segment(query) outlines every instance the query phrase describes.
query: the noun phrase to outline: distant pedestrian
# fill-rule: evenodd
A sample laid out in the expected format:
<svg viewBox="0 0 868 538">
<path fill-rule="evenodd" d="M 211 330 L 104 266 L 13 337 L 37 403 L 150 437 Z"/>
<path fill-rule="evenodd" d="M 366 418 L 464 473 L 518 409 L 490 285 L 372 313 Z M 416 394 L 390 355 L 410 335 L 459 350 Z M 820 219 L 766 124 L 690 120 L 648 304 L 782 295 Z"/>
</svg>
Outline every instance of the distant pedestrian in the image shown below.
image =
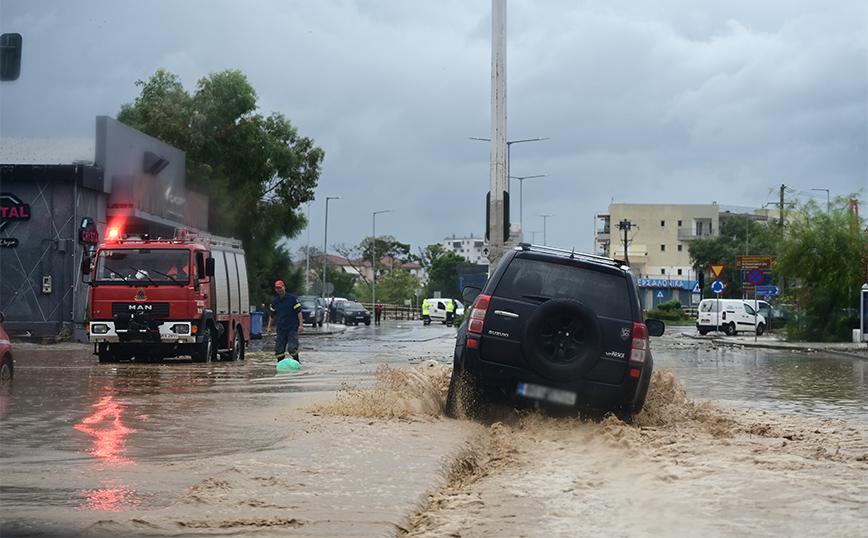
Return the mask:
<svg viewBox="0 0 868 538">
<path fill-rule="evenodd" d="M 272 323 L 276 320 L 276 330 L 275 357 L 278 363 L 285 357 L 288 350 L 290 357 L 299 361 L 299 345 L 298 334 L 303 332 L 303 316 L 301 307 L 295 295 L 286 292 L 284 281 L 279 280 L 275 282 L 276 295 L 270 305 L 270 314 L 266 334 L 270 336 Z"/>
<path fill-rule="evenodd" d="M 331 323 L 337 323 L 337 302 L 332 298 L 329 304 L 329 318 Z"/>
<path fill-rule="evenodd" d="M 379 325 L 380 323 L 381 316 L 382 310 L 382 306 L 379 300 L 378 300 L 376 304 L 374 309 L 375 311 L 375 325 Z"/>
<path fill-rule="evenodd" d="M 430 324 L 430 315 L 429 304 L 427 300 L 423 300 L 422 307 L 422 311 L 423 325 L 427 325 Z"/>
<path fill-rule="evenodd" d="M 446 308 L 446 322 L 447 326 L 451 327 L 453 326 L 453 322 L 455 310 L 455 305 L 453 299 L 447 299 Z"/>
</svg>

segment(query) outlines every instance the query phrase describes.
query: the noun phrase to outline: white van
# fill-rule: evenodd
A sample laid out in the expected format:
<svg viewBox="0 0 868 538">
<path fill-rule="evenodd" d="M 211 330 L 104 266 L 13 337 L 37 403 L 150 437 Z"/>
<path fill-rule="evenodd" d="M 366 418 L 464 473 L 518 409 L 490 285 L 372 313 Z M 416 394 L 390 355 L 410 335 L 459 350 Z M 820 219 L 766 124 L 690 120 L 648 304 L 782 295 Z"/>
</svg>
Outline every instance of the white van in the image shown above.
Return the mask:
<svg viewBox="0 0 868 538">
<path fill-rule="evenodd" d="M 428 303 L 430 320 L 433 321 L 438 321 L 445 324 L 447 323 L 447 302 L 453 302 L 455 306 L 454 314 L 457 316 L 463 315 L 464 307 L 459 301 L 447 298 L 433 298 L 424 300 Z"/>
<path fill-rule="evenodd" d="M 704 335 L 711 331 L 721 331 L 730 336 L 735 335 L 740 331 L 755 331 L 757 335 L 762 335 L 766 326 L 766 321 L 764 317 L 756 312 L 755 308 L 746 300 L 736 299 L 705 299 L 700 302 L 698 310 L 698 317 L 696 326 L 700 334 Z"/>
</svg>

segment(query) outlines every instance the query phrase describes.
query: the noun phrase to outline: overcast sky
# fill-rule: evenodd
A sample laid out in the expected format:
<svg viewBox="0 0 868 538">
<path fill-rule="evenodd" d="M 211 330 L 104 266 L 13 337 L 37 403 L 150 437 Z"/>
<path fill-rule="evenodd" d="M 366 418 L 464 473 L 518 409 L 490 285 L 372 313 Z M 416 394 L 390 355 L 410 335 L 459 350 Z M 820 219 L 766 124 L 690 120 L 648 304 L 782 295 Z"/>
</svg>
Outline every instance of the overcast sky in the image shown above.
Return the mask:
<svg viewBox="0 0 868 538">
<path fill-rule="evenodd" d="M 512 222 L 518 222 L 521 201 L 526 240 L 592 252 L 595 214 L 613 203 L 717 204 L 755 208 L 777 201 L 782 183 L 789 197 L 826 203 L 826 189 L 832 197 L 868 190 L 868 5 L 864 0 L 658 1 L 509 0 L 507 10 L 508 141 L 547 137 L 546 141 L 511 144 L 511 175 L 546 177 L 526 179 L 521 197 L 518 180 L 511 181 Z M 372 233 L 374 211 L 395 210 L 376 217 L 376 235 L 393 235 L 414 250 L 451 236 L 483 235 L 490 144 L 469 137 L 490 138 L 491 0 L 234 0 L 150 0 L 146 2 L 43 0 L 0 0 L 0 30 L 23 35 L 24 51 L 20 80 L 0 84 L 0 134 L 5 137 L 93 137 L 96 115 L 116 116 L 121 106 L 139 96 L 136 80 L 147 80 L 159 67 L 177 75 L 189 92 L 203 76 L 226 69 L 242 70 L 258 94 L 261 113 L 280 112 L 326 152 L 323 170 L 310 213 L 309 243 L 323 248 L 326 196 L 343 197 L 329 202 L 328 244 L 355 245 Z M 289 243 L 293 253 L 308 241 L 308 230 Z"/>
</svg>

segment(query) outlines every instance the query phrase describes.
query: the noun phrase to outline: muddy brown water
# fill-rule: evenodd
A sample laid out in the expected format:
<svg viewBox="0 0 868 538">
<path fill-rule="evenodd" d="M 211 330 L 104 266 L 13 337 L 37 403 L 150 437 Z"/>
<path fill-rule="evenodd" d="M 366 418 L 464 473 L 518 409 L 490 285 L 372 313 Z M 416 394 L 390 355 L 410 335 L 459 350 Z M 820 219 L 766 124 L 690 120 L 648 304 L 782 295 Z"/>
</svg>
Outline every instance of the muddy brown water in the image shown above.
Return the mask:
<svg viewBox="0 0 868 538">
<path fill-rule="evenodd" d="M 491 451 L 492 432 L 484 425 L 442 418 L 442 399 L 446 388 L 454 329 L 392 322 L 379 327 L 356 327 L 341 335 L 303 338 L 302 371 L 278 374 L 266 342 L 254 342 L 244 362 L 100 365 L 84 345 L 17 346 L 15 379 L 0 388 L 0 536 L 138 535 L 389 536 L 414 531 L 410 515 L 427 510 L 430 495 L 480 466 Z M 657 367 L 684 377 L 699 397 L 747 408 L 754 400 L 774 412 L 781 409 L 812 416 L 838 415 L 862 421 L 866 408 L 864 369 L 858 362 L 816 362 L 764 352 L 758 355 L 699 348 L 655 347 Z M 793 373 L 830 379 L 837 391 L 798 390 Z M 665 387 L 658 381 L 657 397 L 678 393 L 678 384 Z M 666 397 L 654 407 L 670 417 L 676 415 Z M 550 436 L 553 423 L 541 422 L 539 437 Z M 649 415 L 649 424 L 668 423 L 664 417 Z M 509 424 L 493 436 L 509 438 Z M 688 405 L 675 397 L 679 414 Z"/>
</svg>

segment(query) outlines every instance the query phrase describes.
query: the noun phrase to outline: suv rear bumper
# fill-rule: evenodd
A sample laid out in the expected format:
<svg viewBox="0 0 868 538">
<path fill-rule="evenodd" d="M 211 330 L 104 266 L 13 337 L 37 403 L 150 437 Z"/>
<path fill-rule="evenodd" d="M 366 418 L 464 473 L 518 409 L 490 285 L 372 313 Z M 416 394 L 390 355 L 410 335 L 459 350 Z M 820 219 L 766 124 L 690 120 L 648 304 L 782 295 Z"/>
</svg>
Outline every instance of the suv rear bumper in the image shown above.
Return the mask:
<svg viewBox="0 0 868 538">
<path fill-rule="evenodd" d="M 478 355 L 478 350 L 461 346 L 456 348 L 453 375 L 466 371 L 476 376 L 480 384 L 500 389 L 508 399 L 530 400 L 517 394 L 519 383 L 524 383 L 576 393 L 576 407 L 607 409 L 630 407 L 636 404 L 640 398 L 644 399 L 642 392 L 643 384 L 649 384 L 654 362 L 649 353 L 639 377 L 629 377 L 629 368 L 625 368 L 625 374 L 621 382 L 616 384 L 580 379 L 565 381 L 558 381 L 540 375 L 528 367 L 523 368 L 482 360 Z"/>
</svg>

